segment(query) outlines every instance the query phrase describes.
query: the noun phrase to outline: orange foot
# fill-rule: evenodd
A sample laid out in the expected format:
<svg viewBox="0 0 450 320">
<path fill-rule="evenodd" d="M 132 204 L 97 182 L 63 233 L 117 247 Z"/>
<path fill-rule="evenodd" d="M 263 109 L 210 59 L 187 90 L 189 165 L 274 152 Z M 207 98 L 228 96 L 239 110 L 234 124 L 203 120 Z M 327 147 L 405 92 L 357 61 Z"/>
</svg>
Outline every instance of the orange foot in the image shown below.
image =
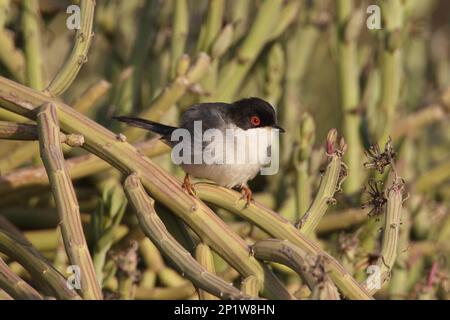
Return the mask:
<svg viewBox="0 0 450 320">
<path fill-rule="evenodd" d="M 246 199 L 246 203 L 245 208 L 247 208 L 250 204 L 250 203 L 254 201 L 253 198 L 253 194 L 251 189 L 249 188 L 247 184 L 243 184 L 241 187 L 241 191 L 242 195 L 241 199 Z"/>
<path fill-rule="evenodd" d="M 189 176 L 190 175 L 186 174 L 184 180 L 183 185 L 182 183 L 182 188 L 186 190 L 191 196 L 195 196 L 196 194 L 195 190 L 193 186 L 190 181 Z"/>
</svg>

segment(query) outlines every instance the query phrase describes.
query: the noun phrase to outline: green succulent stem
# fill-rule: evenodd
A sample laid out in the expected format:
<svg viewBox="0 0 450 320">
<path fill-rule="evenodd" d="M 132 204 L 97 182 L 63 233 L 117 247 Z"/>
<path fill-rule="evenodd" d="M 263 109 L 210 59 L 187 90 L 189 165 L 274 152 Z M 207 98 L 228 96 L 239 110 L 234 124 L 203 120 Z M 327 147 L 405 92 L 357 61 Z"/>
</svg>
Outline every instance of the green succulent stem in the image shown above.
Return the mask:
<svg viewBox="0 0 450 320">
<path fill-rule="evenodd" d="M 334 197 L 339 181 L 339 175 L 341 168 L 341 161 L 340 156 L 334 155 L 330 160 L 321 181 L 319 189 L 309 209 L 297 224 L 301 233 L 307 236 L 311 236 L 319 224 L 329 205 L 334 203 Z"/>
<path fill-rule="evenodd" d="M 342 161 L 343 152 L 346 147 L 344 143 L 342 146 L 342 150 L 334 149 L 337 134 L 337 130 L 331 130 L 328 135 L 327 142 L 327 151 L 328 163 L 320 183 L 319 189 L 311 205 L 307 211 L 297 224 L 301 233 L 307 236 L 313 235 L 315 230 L 323 217 L 329 205 L 335 203 L 334 195 L 340 188 L 343 179 L 346 175 L 346 169 L 345 165 Z"/>
<path fill-rule="evenodd" d="M 400 222 L 401 216 L 403 200 L 404 185 L 400 178 L 395 177 L 391 187 L 388 189 L 387 194 L 386 215 L 383 230 L 380 256 L 376 264 L 379 270 L 376 277 L 371 278 L 376 282 L 365 281 L 365 286 L 372 295 L 380 289 L 382 284 L 388 280 L 393 267 L 396 260 L 398 251 L 399 233 L 401 221 Z"/>
<path fill-rule="evenodd" d="M 18 81 L 23 83 L 25 78 L 25 57 L 22 51 L 15 47 L 14 38 L 13 33 L 8 31 L 3 25 L 0 25 L 0 46 L 3 50 L 0 50 L 0 60 L 12 76 Z M 0 5 L 6 1 L 1 1 Z"/>
<path fill-rule="evenodd" d="M 204 23 L 200 32 L 198 43 L 197 51 L 211 52 L 210 51 L 214 41 L 217 37 L 221 29 L 222 25 L 225 6 L 225 0 L 212 0 L 208 2 L 208 9 L 205 23 Z"/>
<path fill-rule="evenodd" d="M 94 267 L 84 235 L 80 217 L 79 207 L 71 179 L 65 166 L 59 134 L 60 130 L 58 123 L 55 104 L 45 103 L 39 110 L 37 114 L 37 122 L 41 155 L 51 186 L 57 209 L 61 222 L 61 230 L 67 255 L 71 264 L 79 267 L 81 272 L 81 286 L 80 291 L 85 299 L 102 299 L 102 293 L 96 277 Z"/>
<path fill-rule="evenodd" d="M 202 77 L 206 75 L 210 66 L 210 58 L 206 53 L 200 52 L 195 63 L 189 68 L 185 74 L 177 76 L 167 87 L 163 89 L 159 95 L 152 101 L 150 105 L 141 112 L 138 116 L 142 118 L 149 119 L 155 121 L 159 120 L 168 110 L 182 98 L 190 86 L 200 81 Z M 145 131 L 130 127 L 125 131 L 125 135 L 132 141 L 141 136 Z"/>
<path fill-rule="evenodd" d="M 246 294 L 253 297 L 257 297 L 259 292 L 260 292 L 260 283 L 256 277 L 254 276 L 249 276 L 245 278 L 244 278 L 241 283 L 241 291 Z"/>
<path fill-rule="evenodd" d="M 201 264 L 196 261 L 170 234 L 154 210 L 154 200 L 149 197 L 145 191 L 137 175 L 131 174 L 125 181 L 124 186 L 126 194 L 135 211 L 140 224 L 145 234 L 158 248 L 161 252 L 165 252 L 168 257 L 181 273 L 186 275 L 195 285 L 219 297 L 227 299 L 241 299 L 245 297 L 242 292 L 227 283 L 209 271 Z"/>
<path fill-rule="evenodd" d="M 313 256 L 309 253 L 286 240 L 270 239 L 256 241 L 252 248 L 252 252 L 257 259 L 276 262 L 287 266 L 296 272 L 306 283 L 311 290 L 318 284 L 318 279 L 311 272 L 313 260 L 317 259 L 317 256 Z"/>
<path fill-rule="evenodd" d="M 43 300 L 42 296 L 32 287 L 13 272 L 4 261 L 0 258 L 0 287 L 14 299 L 25 300 Z"/>
<path fill-rule="evenodd" d="M 75 79 L 82 66 L 87 60 L 87 56 L 93 36 L 93 25 L 95 4 L 95 0 L 81 0 L 80 13 L 80 29 L 77 30 L 75 37 L 75 44 L 69 58 L 59 70 L 56 75 L 45 90 L 47 94 L 53 97 L 61 95 L 71 84 Z"/>
<path fill-rule="evenodd" d="M 404 3 L 400 0 L 392 0 L 394 1 L 382 2 L 382 9 L 385 14 L 385 31 L 383 39 L 384 47 L 381 59 L 382 80 L 381 97 L 379 111 L 385 114 L 385 124 L 382 136 L 380 138 L 380 143 L 384 144 L 388 139 L 391 134 L 395 118 L 395 112 L 399 102 L 402 77 L 402 36 L 401 31 L 404 21 Z"/>
<path fill-rule="evenodd" d="M 237 53 L 237 57 L 226 64 L 220 71 L 216 97 L 217 100 L 226 102 L 232 100 L 237 92 L 251 67 L 263 48 L 270 39 L 274 28 L 277 24 L 283 5 L 282 1 L 278 0 L 270 1 L 265 0 L 261 5 L 254 22 Z"/>
<path fill-rule="evenodd" d="M 171 50 L 172 72 L 172 76 L 176 75 L 177 64 L 180 58 L 185 52 L 185 46 L 189 30 L 189 12 L 188 7 L 187 0 L 175 0 L 175 4 L 173 20 L 172 28 L 173 30 L 173 34 L 171 38 Z"/>
<path fill-rule="evenodd" d="M 343 294 L 352 299 L 371 299 L 370 295 L 366 291 L 334 258 L 322 250 L 318 245 L 301 234 L 298 229 L 287 220 L 271 210 L 257 203 L 251 204 L 246 207 L 245 202 L 241 197 L 239 193 L 228 189 L 204 183 L 199 183 L 194 186 L 198 196 L 205 201 L 225 209 L 233 213 L 246 220 L 250 221 L 273 237 L 281 240 L 285 239 L 297 246 L 309 254 L 316 256 L 320 255 L 325 256 L 329 262 L 330 274 L 331 279 Z"/>
<path fill-rule="evenodd" d="M 0 121 L 0 139 L 19 140 L 32 140 L 38 140 L 38 134 L 36 125 L 28 124 L 22 124 Z M 83 144 L 83 139 L 81 135 L 66 135 L 61 132 L 60 137 L 61 143 L 65 143 L 70 146 L 79 146 Z"/>
<path fill-rule="evenodd" d="M 49 186 L 49 181 L 44 166 L 38 167 L 33 166 L 16 170 L 8 174 L 0 176 L 0 194 L 6 194 L 18 189 L 35 186 Z M 78 179 L 102 172 L 111 168 L 110 164 L 92 154 L 89 154 L 71 158 L 66 160 L 66 166 L 72 179 Z M 168 147 L 158 139 L 153 139 L 139 143 L 134 146 L 145 156 L 152 157 L 167 152 Z M 15 135 L 9 128 L 5 128 L 6 135 Z M 27 130 L 32 128 L 26 127 Z M 8 123 L 7 127 L 11 127 Z M 12 125 L 13 129 L 14 131 L 14 125 Z"/>
<path fill-rule="evenodd" d="M 21 264 L 30 274 L 39 289 L 48 296 L 52 296 L 61 299 L 80 299 L 75 290 L 68 288 L 66 280 L 44 257 L 27 242 L 8 232 L 0 230 L 0 251 Z"/>
<path fill-rule="evenodd" d="M 97 82 L 91 86 L 90 86 L 74 101 L 72 105 L 74 109 L 84 114 L 90 111 L 91 108 L 102 98 L 108 93 L 111 88 L 111 84 L 107 81 L 102 79 Z"/>
<path fill-rule="evenodd" d="M 434 189 L 437 186 L 443 183 L 450 178 L 450 160 L 445 160 L 434 167 L 428 170 L 418 177 L 415 182 L 415 190 L 420 193 L 424 193 Z"/>
<path fill-rule="evenodd" d="M 39 7 L 39 1 L 37 0 L 22 1 L 23 8 L 22 21 L 22 25 L 24 36 L 25 47 L 26 69 L 27 85 L 38 90 L 42 90 L 45 86 L 44 71 L 44 67 L 41 36 L 43 32 L 40 32 L 42 22 Z"/>
<path fill-rule="evenodd" d="M 356 192 L 360 188 L 362 167 L 361 158 L 362 155 L 359 131 L 360 125 L 360 117 L 355 111 L 360 103 L 359 68 L 358 64 L 357 37 L 360 31 L 360 24 L 358 20 L 361 17 L 355 11 L 353 0 L 337 0 L 338 43 L 339 61 L 339 83 L 341 90 L 341 107 L 344 115 L 343 124 L 343 134 L 348 143 L 348 150 L 346 154 L 345 161 L 349 166 L 350 175 L 344 184 L 345 192 L 350 193 Z"/>
<path fill-rule="evenodd" d="M 308 113 L 304 113 L 301 118 L 300 123 L 300 131 L 299 129 L 300 136 L 298 144 L 295 149 L 294 152 L 293 162 L 296 170 L 296 183 L 295 187 L 296 193 L 296 202 L 297 220 L 301 218 L 304 213 L 306 213 L 311 202 L 311 182 L 309 160 L 315 140 L 315 125 L 313 119 Z"/>
<path fill-rule="evenodd" d="M 201 243 L 197 245 L 195 252 L 195 257 L 199 264 L 203 266 L 207 271 L 214 274 L 215 272 L 214 259 L 211 250 L 208 245 Z M 219 299 L 216 296 L 209 293 L 205 291 L 200 289 L 199 292 L 199 298 L 202 300 L 215 300 Z M 245 292 L 242 293 L 245 294 Z"/>
</svg>

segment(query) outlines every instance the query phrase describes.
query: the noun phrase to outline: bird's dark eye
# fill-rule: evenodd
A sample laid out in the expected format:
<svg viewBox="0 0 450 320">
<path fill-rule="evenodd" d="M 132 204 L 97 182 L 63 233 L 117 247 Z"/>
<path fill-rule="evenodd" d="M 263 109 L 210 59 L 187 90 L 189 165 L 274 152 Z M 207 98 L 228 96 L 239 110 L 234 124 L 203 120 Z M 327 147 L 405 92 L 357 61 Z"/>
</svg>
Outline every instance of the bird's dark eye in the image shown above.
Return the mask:
<svg viewBox="0 0 450 320">
<path fill-rule="evenodd" d="M 259 126 L 261 122 L 259 117 L 257 116 L 252 116 L 250 119 L 251 124 L 254 126 Z"/>
</svg>

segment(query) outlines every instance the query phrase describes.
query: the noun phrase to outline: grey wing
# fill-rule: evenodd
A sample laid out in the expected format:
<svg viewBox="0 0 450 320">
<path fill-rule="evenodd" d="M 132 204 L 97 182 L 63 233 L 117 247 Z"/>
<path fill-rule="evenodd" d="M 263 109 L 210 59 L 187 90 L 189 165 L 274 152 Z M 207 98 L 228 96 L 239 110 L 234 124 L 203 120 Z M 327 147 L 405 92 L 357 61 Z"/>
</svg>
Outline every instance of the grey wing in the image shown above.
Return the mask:
<svg viewBox="0 0 450 320">
<path fill-rule="evenodd" d="M 204 136 L 205 131 L 211 129 L 217 129 L 223 132 L 227 126 L 226 108 L 228 108 L 228 104 L 214 103 L 204 103 L 195 105 L 188 109 L 183 115 L 181 120 L 180 127 L 189 130 L 192 134 L 191 140 L 192 142 L 192 151 L 194 158 L 199 151 L 194 146 L 195 143 L 202 146 L 202 154 L 206 147 L 211 149 L 215 144 L 210 141 L 205 141 Z M 223 157 L 222 153 L 224 149 L 220 148 L 212 148 L 216 151 L 209 153 L 214 155 L 211 161 L 215 163 L 220 161 Z"/>
<path fill-rule="evenodd" d="M 228 105 L 224 103 L 201 103 L 193 106 L 186 110 L 181 119 L 180 127 L 190 130 L 194 129 L 194 122 L 201 121 L 202 129 L 203 132 L 207 130 L 212 128 L 223 129 L 226 125 L 226 117 Z"/>
</svg>

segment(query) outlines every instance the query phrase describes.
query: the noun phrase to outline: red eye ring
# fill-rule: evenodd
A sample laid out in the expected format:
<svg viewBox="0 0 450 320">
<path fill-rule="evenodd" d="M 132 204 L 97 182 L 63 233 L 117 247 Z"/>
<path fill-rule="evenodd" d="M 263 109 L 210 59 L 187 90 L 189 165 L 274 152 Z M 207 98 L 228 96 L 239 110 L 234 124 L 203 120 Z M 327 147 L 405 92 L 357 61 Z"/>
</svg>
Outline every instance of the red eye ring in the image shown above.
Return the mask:
<svg viewBox="0 0 450 320">
<path fill-rule="evenodd" d="M 254 126 L 259 126 L 261 122 L 259 117 L 257 116 L 252 116 L 250 119 L 251 124 Z"/>
</svg>

